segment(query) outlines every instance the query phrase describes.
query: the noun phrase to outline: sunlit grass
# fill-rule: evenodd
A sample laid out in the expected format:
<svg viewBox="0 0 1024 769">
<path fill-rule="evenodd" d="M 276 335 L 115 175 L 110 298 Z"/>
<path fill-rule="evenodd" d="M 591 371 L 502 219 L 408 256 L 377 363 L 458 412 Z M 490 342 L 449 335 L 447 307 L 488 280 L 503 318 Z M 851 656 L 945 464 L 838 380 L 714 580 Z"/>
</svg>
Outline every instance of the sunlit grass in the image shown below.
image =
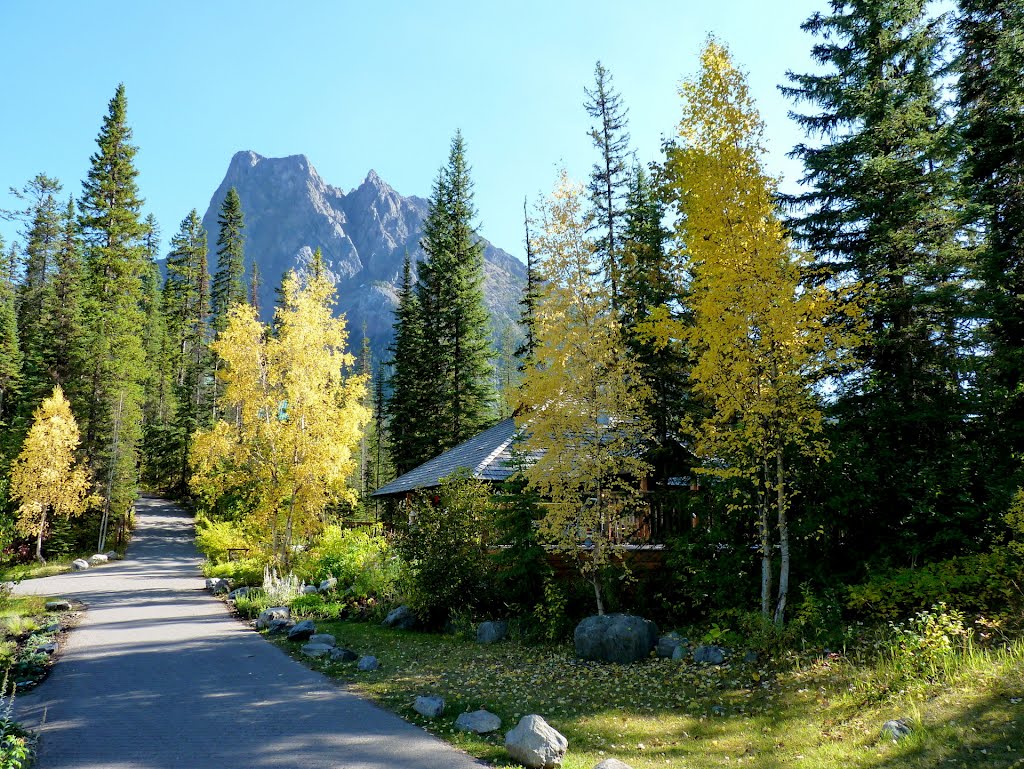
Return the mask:
<svg viewBox="0 0 1024 769">
<path fill-rule="evenodd" d="M 996 650 L 973 649 L 962 656 L 948 679 L 891 686 L 884 665 L 855 663 L 835 655 L 784 665 L 731 663 L 721 666 L 695 666 L 656 658 L 633 665 L 606 665 L 575 660 L 570 646 L 529 646 L 512 641 L 483 647 L 468 638 L 393 631 L 369 623 L 317 621 L 318 631 L 334 633 L 340 645 L 380 658 L 381 670 L 362 674 L 351 664 L 304 661 L 346 682 L 375 701 L 475 755 L 499 765 L 509 764 L 502 737 L 524 714 L 539 713 L 570 740 L 565 769 L 590 769 L 603 758 L 616 757 L 639 769 L 668 766 L 695 769 L 728 766 L 842 769 L 953 767 L 1024 767 L 1024 704 L 1012 700 L 1024 696 L 1024 647 L 1014 645 Z M 459 712 L 484 707 L 502 718 L 503 728 L 485 738 L 454 731 L 453 724 Z M 416 695 L 439 694 L 448 702 L 444 716 L 432 722 L 411 710 Z M 914 735 L 898 744 L 879 738 L 882 723 L 897 716 L 911 719 Z M 280 644 L 297 655 L 300 645 L 281 640 Z"/>
<path fill-rule="evenodd" d="M 65 558 L 48 560 L 45 564 L 34 562 L 6 566 L 0 569 L 0 581 L 18 581 L 56 575 L 71 571 L 71 563 L 80 556 L 70 556 Z"/>
</svg>

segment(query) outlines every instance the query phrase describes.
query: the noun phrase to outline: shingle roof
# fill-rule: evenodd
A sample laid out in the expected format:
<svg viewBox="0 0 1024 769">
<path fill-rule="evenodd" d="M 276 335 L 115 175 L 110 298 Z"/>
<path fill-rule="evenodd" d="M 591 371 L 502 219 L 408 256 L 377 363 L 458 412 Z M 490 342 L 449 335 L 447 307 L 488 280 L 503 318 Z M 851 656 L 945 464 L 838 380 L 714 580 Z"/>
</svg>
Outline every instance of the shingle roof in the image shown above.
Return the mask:
<svg viewBox="0 0 1024 769">
<path fill-rule="evenodd" d="M 514 418 L 509 418 L 406 473 L 375 491 L 371 496 L 378 497 L 398 494 L 418 489 L 439 486 L 441 480 L 459 469 L 468 469 L 476 479 L 497 482 L 505 481 L 514 471 L 507 463 L 511 458 L 511 446 L 517 432 Z"/>
</svg>

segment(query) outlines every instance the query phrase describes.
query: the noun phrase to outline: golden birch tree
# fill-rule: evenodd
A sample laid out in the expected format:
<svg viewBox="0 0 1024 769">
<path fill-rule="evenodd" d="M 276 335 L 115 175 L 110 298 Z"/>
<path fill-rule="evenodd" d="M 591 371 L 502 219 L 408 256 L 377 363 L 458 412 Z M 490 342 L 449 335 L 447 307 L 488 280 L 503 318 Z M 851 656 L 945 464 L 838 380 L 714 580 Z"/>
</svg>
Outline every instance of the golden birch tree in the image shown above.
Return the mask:
<svg viewBox="0 0 1024 769">
<path fill-rule="evenodd" d="M 76 461 L 75 452 L 80 442 L 79 428 L 60 386 L 56 386 L 50 397 L 46 398 L 34 412 L 34 420 L 11 472 L 11 499 L 20 502 L 16 527 L 20 533 L 36 537 L 36 559 L 43 563 L 42 547 L 48 524 L 54 517 L 74 517 L 84 512 L 90 501 L 90 483 L 85 469 Z"/>
<path fill-rule="evenodd" d="M 195 435 L 191 456 L 193 490 L 209 501 L 230 491 L 241 492 L 250 504 L 249 520 L 264 537 L 260 545 L 287 567 L 293 542 L 313 536 L 322 524 L 323 513 L 329 504 L 354 502 L 358 491 L 349 484 L 357 464 L 357 445 L 371 414 L 365 403 L 366 376 L 354 374 L 355 357 L 348 352 L 345 318 L 333 318 L 334 287 L 319 269 L 301 279 L 293 272 L 283 280 L 284 299 L 275 316 L 275 332 L 272 336 L 249 304 L 236 304 L 229 310 L 227 326 L 211 347 L 223 364 L 218 373 L 224 384 L 224 399 L 233 421 L 220 420 L 209 430 Z"/>
<path fill-rule="evenodd" d="M 586 236 L 590 217 L 582 213 L 582 188 L 570 182 L 563 171 L 557 190 L 541 210 L 542 231 L 533 243 L 540 289 L 535 309 L 536 346 L 522 385 L 520 425 L 526 434 L 522 450 L 536 459 L 523 471 L 530 486 L 547 500 L 539 534 L 553 547 L 574 559 L 593 585 L 598 612 L 604 613 L 599 571 L 615 561 L 617 543 L 640 506 L 638 485 L 651 471 L 643 457 L 650 430 L 646 407 L 649 392 L 624 345 L 609 291 L 598 269 L 595 246 Z"/>
<path fill-rule="evenodd" d="M 751 493 L 738 496 L 736 508 L 756 510 L 762 565 L 761 611 L 780 625 L 784 619 L 791 569 L 788 514 L 793 493 L 789 463 L 795 453 L 816 461 L 829 458 L 828 447 L 821 435 L 823 416 L 815 386 L 846 363 L 859 328 L 859 310 L 850 293 L 808 284 L 802 278 L 808 261 L 791 244 L 776 208 L 776 182 L 763 170 L 763 124 L 749 93 L 745 76 L 734 65 L 727 49 L 711 38 L 702 52 L 699 76 L 682 83 L 683 112 L 675 145 L 669 149 L 666 170 L 679 212 L 676 235 L 685 251 L 692 325 L 678 326 L 662 336 L 678 335 L 693 351 L 692 385 L 709 407 L 708 415 L 694 427 L 695 451 L 705 460 L 704 473 L 740 480 Z M 777 535 L 780 557 L 777 591 L 773 591 L 773 556 Z"/>
</svg>

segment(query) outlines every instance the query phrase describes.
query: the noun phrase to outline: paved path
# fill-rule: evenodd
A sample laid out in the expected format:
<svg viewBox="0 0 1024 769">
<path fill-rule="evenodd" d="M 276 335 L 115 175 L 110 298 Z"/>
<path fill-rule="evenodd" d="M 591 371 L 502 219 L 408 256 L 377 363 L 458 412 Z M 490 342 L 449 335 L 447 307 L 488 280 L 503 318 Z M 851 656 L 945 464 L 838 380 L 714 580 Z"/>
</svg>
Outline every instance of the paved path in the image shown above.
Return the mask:
<svg viewBox="0 0 1024 769">
<path fill-rule="evenodd" d="M 27 581 L 18 590 L 67 597 L 86 602 L 88 609 L 46 682 L 16 700 L 16 717 L 41 733 L 38 769 L 248 769 L 275 767 L 367 769 L 479 769 L 484 765 L 291 660 L 285 654 L 231 617 L 222 603 L 204 592 L 190 517 L 168 501 L 144 498 L 137 507 L 137 531 L 124 561 L 87 571 Z"/>
</svg>

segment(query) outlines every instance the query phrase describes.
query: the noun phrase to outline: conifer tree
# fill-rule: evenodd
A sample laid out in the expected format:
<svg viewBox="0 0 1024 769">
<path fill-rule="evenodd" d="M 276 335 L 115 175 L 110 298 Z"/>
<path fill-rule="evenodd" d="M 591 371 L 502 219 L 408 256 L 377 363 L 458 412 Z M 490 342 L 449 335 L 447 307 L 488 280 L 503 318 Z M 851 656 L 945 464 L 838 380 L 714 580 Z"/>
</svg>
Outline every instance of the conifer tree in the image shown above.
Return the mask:
<svg viewBox="0 0 1024 769">
<path fill-rule="evenodd" d="M 387 380 L 388 392 L 384 406 L 388 427 L 388 448 L 391 462 L 397 475 L 401 475 L 429 459 L 435 453 L 427 438 L 428 421 L 430 417 L 427 413 L 429 378 L 425 365 L 427 352 L 424 341 L 423 320 L 418 296 L 413 283 L 412 270 L 410 257 L 407 253 L 403 265 L 403 275 L 395 313 L 394 340 L 389 349 L 391 356 L 391 373 Z"/>
<path fill-rule="evenodd" d="M 526 281 L 520 301 L 521 312 L 519 322 L 524 334 L 522 343 L 514 353 L 519 360 L 519 367 L 522 372 L 533 356 L 536 346 L 535 312 L 540 289 L 536 272 L 536 260 L 532 244 L 530 229 L 530 220 L 527 209 L 526 198 L 523 203 L 526 256 Z"/>
<path fill-rule="evenodd" d="M 803 161 L 806 192 L 793 197 L 795 232 L 816 255 L 819 280 L 862 285 L 869 298 L 865 305 L 869 331 L 857 357 L 864 362 L 858 374 L 842 380 L 832 445 L 839 456 L 834 466 L 849 469 L 849 475 L 820 483 L 823 490 L 841 486 L 844 493 L 813 500 L 825 510 L 835 505 L 827 525 L 848 530 L 843 551 L 913 557 L 934 546 L 948 552 L 973 537 L 978 511 L 961 493 L 972 483 L 963 430 L 966 405 L 964 401 L 965 312 L 964 255 L 954 236 L 957 225 L 949 131 L 942 121 L 938 78 L 941 42 L 936 25 L 926 16 L 926 0 L 831 0 L 829 14 L 815 14 L 802 27 L 819 38 L 812 55 L 826 71 L 813 74 L 788 74 L 792 85 L 783 91 L 812 110 L 795 118 L 819 144 L 801 143 L 792 153 Z"/>
<path fill-rule="evenodd" d="M 218 217 L 219 232 L 217 240 L 217 269 L 213 279 L 211 295 L 211 308 L 212 326 L 215 333 L 221 331 L 226 326 L 227 310 L 232 304 L 246 302 L 246 291 L 244 275 L 244 216 L 240 198 L 235 187 L 230 187 L 224 199 Z"/>
<path fill-rule="evenodd" d="M 138 192 L 134 162 L 136 147 L 131 143 L 132 133 L 127 123 L 125 89 L 121 83 L 110 102 L 97 141 L 97 150 L 92 156 L 78 212 L 88 275 L 86 317 L 90 365 L 83 445 L 104 487 L 104 507 L 100 525 L 99 550 L 103 549 L 109 521 L 124 521 L 135 498 L 146 364 L 141 330 L 145 324 L 142 290 L 146 261 L 143 243 L 146 228 L 140 217 L 141 199 Z"/>
<path fill-rule="evenodd" d="M 259 297 L 262 286 L 261 274 L 257 263 L 253 261 L 252 270 L 252 276 L 250 282 L 250 288 L 248 300 L 250 304 L 256 312 L 257 317 L 259 317 L 261 310 Z"/>
<path fill-rule="evenodd" d="M 589 134 L 600 155 L 592 170 L 588 189 L 594 213 L 591 229 L 599 233 L 597 240 L 597 252 L 606 281 L 609 283 L 613 307 L 618 307 L 619 295 L 622 225 L 628 171 L 627 160 L 629 140 L 627 111 L 623 105 L 621 97 L 613 88 L 611 73 L 598 61 L 595 66 L 594 90 L 584 89 L 587 99 L 584 105 L 588 115 L 597 123 L 590 128 Z"/>
<path fill-rule="evenodd" d="M 69 198 L 62 216 L 61 239 L 55 255 L 55 273 L 53 278 L 52 305 L 47 315 L 45 362 L 56 384 L 61 386 L 73 409 L 81 412 L 85 412 L 86 378 L 89 357 L 85 345 L 87 330 L 85 326 L 84 309 L 86 289 L 82 250 L 74 200 Z"/>
<path fill-rule="evenodd" d="M 12 252 L 8 251 L 0 237 L 0 425 L 7 426 L 14 402 L 14 398 L 21 376 L 21 356 L 18 337 L 14 259 Z M 0 450 L 7 448 L 0 443 Z"/>
<path fill-rule="evenodd" d="M 483 248 L 475 229 L 471 179 L 461 132 L 455 132 L 447 164 L 439 172 L 428 207 L 421 244 L 426 256 L 419 268 L 417 289 L 423 328 L 423 343 L 432 366 L 420 372 L 429 382 L 427 420 L 424 432 L 427 451 L 424 460 L 464 441 L 489 425 L 495 398 L 490 361 L 489 319 L 483 300 Z"/>
<path fill-rule="evenodd" d="M 989 404 L 985 430 L 991 448 L 987 475 L 997 486 L 1005 479 L 1018 477 L 1017 484 L 1005 484 L 1004 494 L 1019 485 L 1019 458 L 1024 449 L 1024 76 L 1024 7 L 1020 3 L 985 0 L 960 0 L 954 28 L 958 39 L 957 74 L 958 127 L 963 141 L 963 183 L 972 223 L 984 236 L 977 253 L 980 311 L 987 320 L 985 340 L 992 353 L 985 358 L 983 398 Z"/>
</svg>

